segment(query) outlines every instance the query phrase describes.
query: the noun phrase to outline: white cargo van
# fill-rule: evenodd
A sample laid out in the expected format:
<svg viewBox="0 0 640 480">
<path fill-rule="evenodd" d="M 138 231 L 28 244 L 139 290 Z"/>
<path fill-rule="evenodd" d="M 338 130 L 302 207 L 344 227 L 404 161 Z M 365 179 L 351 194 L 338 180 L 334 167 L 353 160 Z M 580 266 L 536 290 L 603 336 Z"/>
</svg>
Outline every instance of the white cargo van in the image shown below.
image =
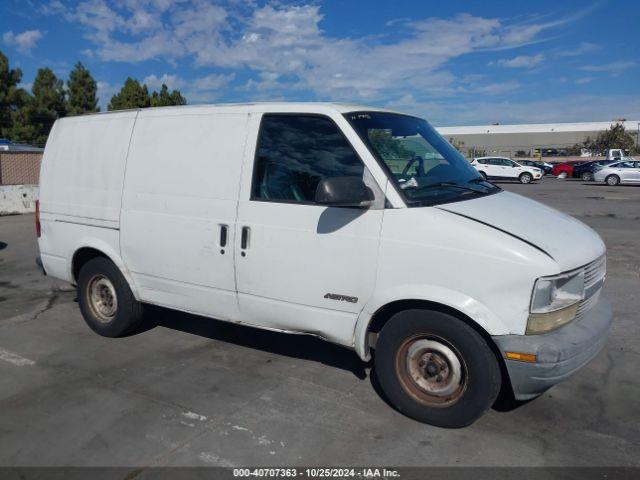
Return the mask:
<svg viewBox="0 0 640 480">
<path fill-rule="evenodd" d="M 97 114 L 57 120 L 49 137 L 42 164 L 39 213 L 36 217 L 42 266 L 46 274 L 77 284 L 80 308 L 88 325 L 102 336 L 119 337 L 137 328 L 146 303 L 271 330 L 311 334 L 355 350 L 363 361 L 374 358 L 374 372 L 391 404 L 406 415 L 434 425 L 456 427 L 469 424 L 492 406 L 502 386 L 520 399 L 530 399 L 580 369 L 603 348 L 611 322 L 611 310 L 600 294 L 605 277 L 605 246 L 598 235 L 574 218 L 490 184 L 423 119 L 384 110 L 341 104 L 270 103 L 266 104 L 173 107 Z"/>
</svg>

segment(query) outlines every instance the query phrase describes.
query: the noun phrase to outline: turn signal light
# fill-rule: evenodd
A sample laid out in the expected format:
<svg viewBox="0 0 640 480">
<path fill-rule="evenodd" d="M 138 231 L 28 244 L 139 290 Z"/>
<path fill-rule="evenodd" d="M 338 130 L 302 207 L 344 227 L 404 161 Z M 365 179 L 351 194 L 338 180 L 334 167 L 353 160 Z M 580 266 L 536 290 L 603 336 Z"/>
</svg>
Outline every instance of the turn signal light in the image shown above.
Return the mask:
<svg viewBox="0 0 640 480">
<path fill-rule="evenodd" d="M 521 361 L 528 362 L 536 362 L 538 357 L 534 354 L 515 352 L 505 352 L 506 358 L 508 359 Z"/>
</svg>

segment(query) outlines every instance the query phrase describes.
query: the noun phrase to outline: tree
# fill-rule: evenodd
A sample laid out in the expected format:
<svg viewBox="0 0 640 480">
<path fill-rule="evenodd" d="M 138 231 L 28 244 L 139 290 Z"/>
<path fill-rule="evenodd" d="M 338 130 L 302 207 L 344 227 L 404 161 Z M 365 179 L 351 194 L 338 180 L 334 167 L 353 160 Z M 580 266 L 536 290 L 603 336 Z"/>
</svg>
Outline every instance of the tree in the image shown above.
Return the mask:
<svg viewBox="0 0 640 480">
<path fill-rule="evenodd" d="M 28 93 L 23 89 L 17 87 L 22 78 L 22 71 L 19 69 L 10 69 L 8 58 L 0 51 L 0 137 L 6 137 L 11 135 L 13 124 L 13 118 L 15 111 L 21 107 L 28 97 Z"/>
<path fill-rule="evenodd" d="M 636 140 L 633 135 L 626 131 L 623 123 L 619 122 L 613 125 L 607 130 L 598 133 L 598 134 L 594 140 L 589 139 L 588 137 L 584 144 L 585 148 L 595 153 L 596 152 L 600 153 L 610 149 L 615 149 L 619 148 L 628 151 L 634 151 L 636 147 Z"/>
<path fill-rule="evenodd" d="M 108 107 L 108 111 L 141 108 L 145 108 L 151 106 L 151 99 L 146 85 L 142 85 L 136 80 L 130 77 L 128 77 L 123 87 L 117 94 L 112 97 Z"/>
<path fill-rule="evenodd" d="M 81 62 L 77 62 L 70 74 L 67 83 L 67 93 L 68 97 L 67 104 L 67 115 L 79 115 L 99 111 L 98 104 L 98 100 L 96 96 L 97 92 L 97 84 L 87 69 L 83 66 Z"/>
<path fill-rule="evenodd" d="M 33 97 L 23 96 L 21 100 L 23 104 L 14 114 L 12 130 L 12 139 L 16 141 L 32 143 L 36 145 L 44 145 L 54 122 L 59 118 L 66 115 L 65 93 L 62 80 L 58 79 L 50 68 L 40 68 L 37 73 L 32 89 Z"/>
<path fill-rule="evenodd" d="M 450 137 L 449 139 L 449 143 L 457 150 L 462 154 L 464 155 L 465 145 L 464 141 Z"/>
<path fill-rule="evenodd" d="M 184 105 L 188 102 L 185 99 L 178 90 L 173 90 L 170 94 L 167 85 L 163 84 L 162 85 L 160 92 L 153 92 L 151 98 L 151 106 L 154 107 L 165 106 Z"/>
</svg>

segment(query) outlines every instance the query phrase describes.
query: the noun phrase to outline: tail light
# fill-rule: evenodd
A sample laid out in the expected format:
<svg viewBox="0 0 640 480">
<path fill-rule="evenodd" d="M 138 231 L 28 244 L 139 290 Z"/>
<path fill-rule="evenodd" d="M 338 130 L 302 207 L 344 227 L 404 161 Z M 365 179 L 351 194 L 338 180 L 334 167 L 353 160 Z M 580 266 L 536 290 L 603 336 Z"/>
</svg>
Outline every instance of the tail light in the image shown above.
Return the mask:
<svg viewBox="0 0 640 480">
<path fill-rule="evenodd" d="M 36 200 L 35 205 L 35 226 L 36 234 L 38 238 L 41 237 L 41 233 L 40 212 L 40 204 L 39 200 Z"/>
</svg>

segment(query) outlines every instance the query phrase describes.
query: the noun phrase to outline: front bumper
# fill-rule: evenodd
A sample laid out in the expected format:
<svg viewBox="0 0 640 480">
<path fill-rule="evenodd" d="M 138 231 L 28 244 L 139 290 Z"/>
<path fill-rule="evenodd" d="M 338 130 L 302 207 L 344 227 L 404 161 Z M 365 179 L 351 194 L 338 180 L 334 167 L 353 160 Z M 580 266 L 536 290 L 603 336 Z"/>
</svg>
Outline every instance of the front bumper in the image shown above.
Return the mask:
<svg viewBox="0 0 640 480">
<path fill-rule="evenodd" d="M 612 321 L 612 311 L 609 302 L 601 296 L 596 305 L 577 320 L 571 322 L 557 330 L 541 335 L 505 335 L 492 337 L 502 353 L 509 351 L 535 354 L 538 360 L 534 363 L 504 359 L 515 398 L 520 401 L 536 397 L 552 386 L 564 380 L 579 370 L 598 354 L 605 344 Z"/>
</svg>

